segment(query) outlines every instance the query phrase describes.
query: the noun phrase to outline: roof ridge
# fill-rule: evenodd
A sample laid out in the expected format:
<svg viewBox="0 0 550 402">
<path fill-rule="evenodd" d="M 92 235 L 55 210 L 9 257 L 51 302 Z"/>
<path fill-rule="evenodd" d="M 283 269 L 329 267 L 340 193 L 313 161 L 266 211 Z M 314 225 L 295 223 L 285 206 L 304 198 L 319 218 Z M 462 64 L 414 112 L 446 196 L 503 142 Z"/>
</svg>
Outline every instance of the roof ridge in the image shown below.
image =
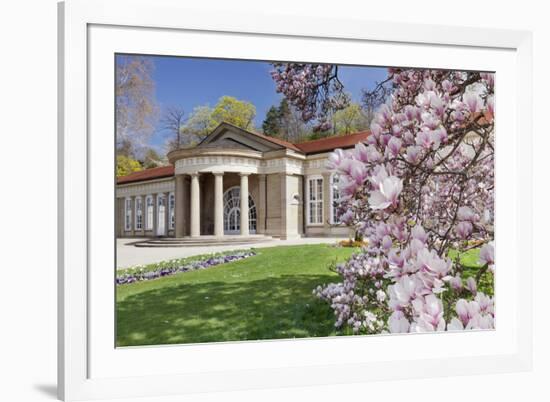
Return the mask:
<svg viewBox="0 0 550 402">
<path fill-rule="evenodd" d="M 150 179 L 168 177 L 174 175 L 174 165 L 169 164 L 167 165 L 154 167 L 133 172 L 123 176 L 118 176 L 116 179 L 119 184 L 127 183 L 135 181 L 152 180 Z M 160 172 L 164 170 L 165 172 L 155 174 L 157 171 Z"/>
<path fill-rule="evenodd" d="M 217 125 L 215 129 L 211 131 L 212 132 L 206 136 L 198 145 L 202 144 L 206 139 L 209 136 L 221 126 L 226 125 L 248 133 L 256 136 L 277 145 L 283 146 L 287 148 L 293 149 L 293 150 L 301 152 L 301 151 L 294 143 L 264 134 L 265 133 L 260 133 L 254 130 L 246 129 L 238 126 L 232 123 L 225 121 L 223 121 Z"/>
</svg>

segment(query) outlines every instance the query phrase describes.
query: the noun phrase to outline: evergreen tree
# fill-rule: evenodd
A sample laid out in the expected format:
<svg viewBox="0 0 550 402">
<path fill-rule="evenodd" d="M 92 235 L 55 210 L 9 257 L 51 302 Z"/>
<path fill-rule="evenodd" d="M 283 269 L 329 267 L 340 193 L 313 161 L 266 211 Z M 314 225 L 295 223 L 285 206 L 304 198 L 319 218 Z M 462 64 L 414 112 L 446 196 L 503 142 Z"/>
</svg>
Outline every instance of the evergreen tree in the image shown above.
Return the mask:
<svg viewBox="0 0 550 402">
<path fill-rule="evenodd" d="M 281 127 L 281 121 L 280 115 L 279 108 L 275 107 L 276 106 L 271 106 L 266 115 L 266 117 L 262 124 L 262 129 L 264 134 L 271 136 L 277 137 L 280 135 Z"/>
</svg>

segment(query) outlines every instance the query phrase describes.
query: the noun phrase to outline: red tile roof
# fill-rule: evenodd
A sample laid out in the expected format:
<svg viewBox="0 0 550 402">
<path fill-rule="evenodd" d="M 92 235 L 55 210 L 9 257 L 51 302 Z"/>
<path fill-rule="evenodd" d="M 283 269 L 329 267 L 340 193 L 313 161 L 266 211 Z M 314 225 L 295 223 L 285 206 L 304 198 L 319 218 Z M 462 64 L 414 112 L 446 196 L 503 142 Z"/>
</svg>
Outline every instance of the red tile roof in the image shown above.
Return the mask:
<svg viewBox="0 0 550 402">
<path fill-rule="evenodd" d="M 293 144 L 289 142 L 257 133 L 252 133 L 258 136 L 272 142 L 305 154 L 313 154 L 331 151 L 337 148 L 347 148 L 352 147 L 360 141 L 365 141 L 370 133 L 368 130 L 361 132 L 341 136 L 322 138 L 322 139 Z M 148 169 L 136 172 L 123 176 L 117 178 L 117 184 L 124 184 L 163 178 L 174 176 L 174 166 L 170 165 Z"/>
<path fill-rule="evenodd" d="M 271 142 L 282 146 L 288 148 L 292 149 L 295 151 L 301 151 L 297 145 L 281 139 L 269 136 L 260 133 L 254 132 L 250 132 L 253 134 L 259 137 Z"/>
<path fill-rule="evenodd" d="M 337 148 L 349 148 L 362 141 L 366 140 L 370 133 L 370 131 L 363 131 L 355 133 L 341 136 L 329 137 L 295 144 L 300 150 L 302 152 L 306 154 L 311 154 L 331 151 Z"/>
<path fill-rule="evenodd" d="M 117 184 L 133 183 L 134 182 L 144 181 L 162 178 L 174 176 L 174 166 L 170 165 L 165 166 L 147 169 L 129 174 L 130 175 L 122 176 L 117 178 Z"/>
</svg>

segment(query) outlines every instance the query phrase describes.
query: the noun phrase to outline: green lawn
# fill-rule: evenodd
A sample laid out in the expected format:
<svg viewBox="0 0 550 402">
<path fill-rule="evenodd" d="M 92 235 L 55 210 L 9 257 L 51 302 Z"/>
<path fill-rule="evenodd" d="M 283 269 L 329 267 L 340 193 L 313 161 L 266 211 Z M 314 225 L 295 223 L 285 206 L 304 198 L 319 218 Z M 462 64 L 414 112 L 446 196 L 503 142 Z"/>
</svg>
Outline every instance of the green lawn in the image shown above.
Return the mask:
<svg viewBox="0 0 550 402">
<path fill-rule="evenodd" d="M 127 285 L 117 286 L 117 346 L 128 346 L 288 338 L 336 335 L 333 312 L 329 305 L 314 296 L 311 291 L 319 285 L 340 281 L 339 276 L 328 269 L 331 263 L 344 261 L 357 249 L 332 247 L 328 245 L 303 245 L 257 249 L 258 255 L 242 260 L 205 269 Z M 479 250 L 475 249 L 462 254 L 460 259 L 463 266 L 462 279 L 476 275 L 479 269 Z M 485 275 L 478 289 L 488 294 L 493 295 L 493 275 Z M 449 257 L 457 259 L 456 252 L 451 252 Z"/>
<path fill-rule="evenodd" d="M 311 291 L 319 285 L 339 280 L 338 276 L 327 268 L 334 261 L 341 262 L 351 255 L 354 249 L 332 247 L 328 245 L 306 245 L 257 249 L 258 255 L 244 260 L 221 265 L 204 270 L 190 272 L 154 280 L 117 287 L 117 346 L 123 346 L 287 338 L 335 335 L 334 317 L 330 306 L 313 296 Z"/>
<path fill-rule="evenodd" d="M 461 275 L 464 280 L 471 276 L 475 277 L 481 267 L 479 263 L 479 254 L 480 250 L 478 247 L 477 249 L 473 249 L 466 252 L 461 255 L 460 261 L 464 268 L 462 275 Z M 487 274 L 482 277 L 478 286 L 478 290 L 492 296 L 494 295 L 494 276 L 491 274 Z M 455 251 L 451 251 L 449 254 L 449 257 L 456 260 L 457 255 Z"/>
</svg>

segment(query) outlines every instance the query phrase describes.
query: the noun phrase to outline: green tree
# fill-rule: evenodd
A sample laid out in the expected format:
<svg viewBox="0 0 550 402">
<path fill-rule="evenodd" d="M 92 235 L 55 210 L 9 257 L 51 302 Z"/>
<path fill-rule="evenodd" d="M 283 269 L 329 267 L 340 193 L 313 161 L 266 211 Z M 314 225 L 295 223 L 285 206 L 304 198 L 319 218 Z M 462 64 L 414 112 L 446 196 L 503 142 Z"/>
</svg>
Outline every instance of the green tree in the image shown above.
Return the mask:
<svg viewBox="0 0 550 402">
<path fill-rule="evenodd" d="M 253 121 L 256 114 L 256 107 L 251 103 L 246 101 L 242 101 L 230 96 L 222 96 L 212 110 L 209 128 L 211 132 L 219 123 L 226 122 L 241 128 L 249 130 L 254 128 Z"/>
<path fill-rule="evenodd" d="M 356 103 L 351 103 L 350 105 L 343 109 L 336 111 L 333 116 L 333 129 L 335 134 L 342 134 L 344 135 L 367 129 L 369 124 L 368 119 L 360 105 Z"/>
<path fill-rule="evenodd" d="M 212 120 L 212 109 L 207 105 L 203 105 L 194 108 L 188 119 L 182 127 L 181 132 L 181 144 L 193 145 L 209 134 L 211 130 L 210 128 Z"/>
<path fill-rule="evenodd" d="M 155 149 L 151 148 L 148 148 L 145 152 L 144 157 L 142 163 L 143 168 L 148 169 L 157 167 L 165 165 L 165 163 L 162 158 Z"/>
<path fill-rule="evenodd" d="M 267 113 L 265 118 L 262 124 L 262 129 L 264 134 L 271 136 L 277 137 L 280 135 L 281 127 L 281 118 L 279 108 L 274 106 L 271 106 Z"/>
<path fill-rule="evenodd" d="M 116 167 L 117 177 L 124 176 L 134 172 L 144 170 L 140 162 L 127 156 L 123 155 L 117 155 L 117 165 Z"/>
<path fill-rule="evenodd" d="M 294 142 L 300 142 L 311 133 L 311 128 L 304 123 L 296 109 L 289 104 L 287 100 L 283 98 L 278 107 L 272 106 L 268 111 L 262 126 L 264 134 Z"/>
</svg>

